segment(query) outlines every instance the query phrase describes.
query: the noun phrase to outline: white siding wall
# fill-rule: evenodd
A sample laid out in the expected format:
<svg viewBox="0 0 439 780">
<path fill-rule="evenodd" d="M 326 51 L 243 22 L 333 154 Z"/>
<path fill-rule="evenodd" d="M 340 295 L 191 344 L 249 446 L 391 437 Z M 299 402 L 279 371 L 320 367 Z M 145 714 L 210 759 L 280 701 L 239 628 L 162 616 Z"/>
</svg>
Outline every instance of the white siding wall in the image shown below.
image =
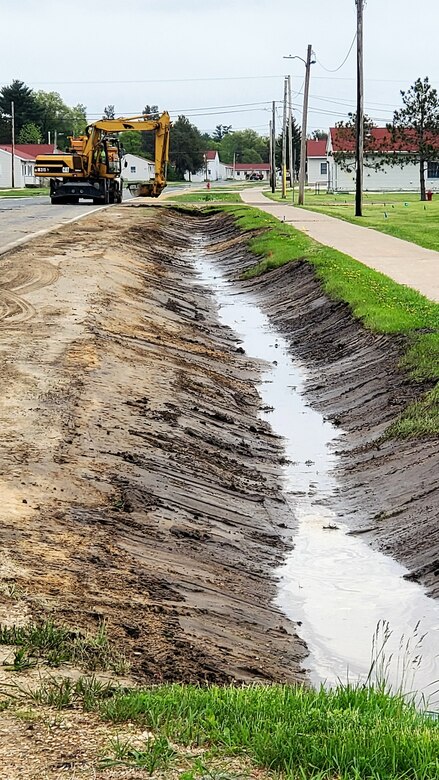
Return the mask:
<svg viewBox="0 0 439 780">
<path fill-rule="evenodd" d="M 0 149 L 0 188 L 10 188 L 12 185 L 12 157 L 11 153 Z M 19 157 L 15 156 L 14 162 L 15 182 L 15 187 L 20 188 L 25 187 L 25 180 L 22 171 L 22 161 Z M 36 183 L 33 178 L 30 183 Z"/>
<path fill-rule="evenodd" d="M 327 162 L 326 157 L 308 157 L 307 162 L 307 181 L 309 185 L 319 184 L 327 187 L 328 177 L 328 169 L 329 167 Z M 321 165 L 326 163 L 327 167 L 327 173 L 322 175 L 321 170 Z"/>
<path fill-rule="evenodd" d="M 124 181 L 131 182 L 144 182 L 148 181 L 154 177 L 154 164 L 150 161 L 129 153 L 124 156 L 122 166 L 122 171 L 121 175 Z"/>
<path fill-rule="evenodd" d="M 215 181 L 225 179 L 224 165 L 220 161 L 217 153 L 214 160 L 207 160 L 207 163 L 198 171 L 194 174 L 190 174 L 186 171 L 185 178 L 187 181 L 198 182 L 202 182 L 206 181 L 206 167 L 207 169 L 207 181 Z"/>
<path fill-rule="evenodd" d="M 388 191 L 419 191 L 419 166 L 412 164 L 408 164 L 401 169 L 399 166 L 385 166 L 383 170 L 377 171 L 364 167 L 364 191 L 377 191 L 381 190 Z M 330 157 L 329 167 L 330 177 L 329 187 L 333 191 L 351 191 L 355 189 L 355 165 L 353 159 L 350 173 L 345 170 Z M 426 179 L 426 190 L 439 191 L 439 179 Z"/>
</svg>

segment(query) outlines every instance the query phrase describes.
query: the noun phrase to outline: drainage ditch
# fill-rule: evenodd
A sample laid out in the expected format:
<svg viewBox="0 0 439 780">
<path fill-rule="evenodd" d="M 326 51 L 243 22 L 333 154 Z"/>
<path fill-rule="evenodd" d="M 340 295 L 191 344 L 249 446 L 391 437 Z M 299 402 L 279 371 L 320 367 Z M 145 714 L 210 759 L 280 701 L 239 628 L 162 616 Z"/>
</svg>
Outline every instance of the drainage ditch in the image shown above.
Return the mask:
<svg viewBox="0 0 439 780">
<path fill-rule="evenodd" d="M 346 525 L 340 503 L 340 487 L 336 474 L 341 461 L 335 452 L 344 433 L 310 404 L 306 393 L 309 373 L 303 361 L 294 356 L 287 340 L 259 305 L 254 293 L 230 280 L 230 275 L 213 260 L 205 242 L 194 239 L 190 252 L 201 282 L 214 292 L 221 322 L 235 332 L 248 356 L 266 362 L 259 388 L 261 403 L 260 418 L 269 422 L 274 432 L 283 438 L 285 447 L 284 488 L 289 506 L 294 548 L 276 573 L 279 583 L 276 605 L 299 626 L 298 633 L 310 649 L 306 663 L 311 681 L 316 685 L 363 681 L 371 674 L 374 681 L 385 678 L 393 689 L 415 694 L 418 700 L 434 701 L 439 673 L 437 638 L 439 626 L 439 604 L 428 597 L 420 585 L 407 581 L 408 569 L 391 558 L 374 549 Z"/>
</svg>

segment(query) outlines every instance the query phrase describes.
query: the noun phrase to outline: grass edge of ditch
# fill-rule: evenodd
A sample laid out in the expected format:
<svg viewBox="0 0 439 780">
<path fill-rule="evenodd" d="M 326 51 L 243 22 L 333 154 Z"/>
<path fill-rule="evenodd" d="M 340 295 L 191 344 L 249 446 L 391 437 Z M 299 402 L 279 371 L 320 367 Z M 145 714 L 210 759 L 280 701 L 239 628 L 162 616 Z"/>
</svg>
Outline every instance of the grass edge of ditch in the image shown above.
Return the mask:
<svg viewBox="0 0 439 780">
<path fill-rule="evenodd" d="M 398 367 L 415 383 L 422 385 L 418 399 L 410 403 L 406 408 L 388 427 L 383 435 L 383 439 L 432 437 L 439 433 L 439 304 L 429 300 L 419 292 L 394 281 L 389 277 L 336 250 L 319 243 L 290 225 L 281 222 L 264 211 L 243 204 L 242 206 L 218 205 L 204 209 L 204 213 L 226 213 L 233 218 L 238 228 L 245 232 L 260 231 L 249 239 L 249 249 L 259 260 L 243 275 L 243 279 L 259 276 L 286 263 L 304 260 L 312 265 L 325 291 L 331 299 L 347 303 L 354 317 L 367 328 L 375 332 L 403 337 L 407 346 Z"/>
<path fill-rule="evenodd" d="M 68 684 L 65 679 L 42 686 L 43 692 L 33 691 L 30 705 L 51 707 L 59 710 L 78 709 L 98 715 L 102 721 L 123 728 L 124 724 L 147 731 L 146 745 L 133 747 L 129 739 L 110 744 L 100 768 L 121 765 L 144 768 L 157 763 L 160 745 L 166 745 L 178 760 L 183 759 L 190 780 L 204 773 L 191 770 L 191 761 L 206 773 L 206 760 L 226 765 L 228 761 L 239 761 L 280 776 L 300 780 L 361 780 L 365 777 L 377 780 L 431 780 L 439 775 L 439 721 L 429 718 L 401 695 L 389 693 L 385 684 L 345 684 L 329 690 L 279 684 L 234 686 L 164 684 L 131 689 L 99 683 L 94 679 L 81 678 Z M 24 693 L 14 698 L 16 708 L 29 703 Z"/>
</svg>

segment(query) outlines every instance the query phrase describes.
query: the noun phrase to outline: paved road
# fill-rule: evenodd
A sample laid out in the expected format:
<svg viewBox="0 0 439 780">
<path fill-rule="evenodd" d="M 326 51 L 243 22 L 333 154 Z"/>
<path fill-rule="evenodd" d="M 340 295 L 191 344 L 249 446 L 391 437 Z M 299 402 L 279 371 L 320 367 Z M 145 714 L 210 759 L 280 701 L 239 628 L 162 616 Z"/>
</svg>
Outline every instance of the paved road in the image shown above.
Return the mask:
<svg viewBox="0 0 439 780">
<path fill-rule="evenodd" d="M 35 233 L 57 227 L 79 216 L 93 212 L 103 207 L 84 202 L 77 204 L 52 206 L 49 197 L 39 196 L 19 197 L 12 198 L 0 197 L 0 254 L 12 246 L 18 241 L 25 241 Z M 131 200 L 131 196 L 128 191 L 124 191 L 124 202 Z M 166 188 L 165 193 L 170 193 L 174 190 L 179 191 L 178 187 L 173 188 L 172 185 Z"/>
<path fill-rule="evenodd" d="M 413 243 L 387 235 L 373 229 L 352 224 L 324 214 L 297 208 L 287 203 L 277 203 L 269 200 L 262 194 L 262 190 L 249 189 L 241 192 L 242 200 L 250 205 L 255 206 L 292 225 L 321 243 L 334 248 L 385 274 L 396 281 L 417 290 L 430 299 L 439 302 L 439 252 L 425 249 Z"/>
<path fill-rule="evenodd" d="M 12 198 L 0 198 L 0 252 L 5 250 L 9 245 L 39 231 L 58 226 L 78 216 L 95 211 L 101 207 L 83 203 L 67 205 L 52 206 L 49 197 L 36 196 L 34 197 Z"/>
</svg>

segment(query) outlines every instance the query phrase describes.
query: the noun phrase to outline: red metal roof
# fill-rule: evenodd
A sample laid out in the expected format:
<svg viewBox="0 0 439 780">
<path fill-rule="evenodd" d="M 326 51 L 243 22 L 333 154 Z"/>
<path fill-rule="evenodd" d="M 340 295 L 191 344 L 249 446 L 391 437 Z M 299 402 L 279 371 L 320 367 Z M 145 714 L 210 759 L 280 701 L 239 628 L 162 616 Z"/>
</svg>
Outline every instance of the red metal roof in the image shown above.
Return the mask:
<svg viewBox="0 0 439 780">
<path fill-rule="evenodd" d="M 207 160 L 213 160 L 216 158 L 217 152 L 215 151 L 208 151 L 204 153 L 206 161 Z"/>
<path fill-rule="evenodd" d="M 22 152 L 16 150 L 18 149 L 15 149 L 15 153 L 16 157 L 17 157 L 24 160 L 30 160 L 35 161 L 35 156 Z M 11 153 L 11 145 L 6 145 L 0 144 L 0 149 L 9 153 Z"/>
<path fill-rule="evenodd" d="M 52 154 L 55 150 L 55 144 L 15 144 L 15 152 L 17 156 L 23 157 L 23 159 L 34 159 L 39 154 Z M 11 153 L 12 149 L 12 144 L 1 144 L 0 148 Z"/>
<path fill-rule="evenodd" d="M 235 170 L 239 170 L 264 171 L 270 171 L 270 163 L 235 163 Z"/>
<path fill-rule="evenodd" d="M 388 152 L 412 152 L 417 150 L 417 146 L 415 142 L 411 143 L 409 139 L 411 134 L 408 129 L 404 134 L 404 139 L 398 140 L 393 140 L 391 133 L 387 128 L 372 128 L 365 140 L 365 151 Z M 353 130 L 344 128 L 330 128 L 330 132 L 332 143 L 332 148 L 334 152 L 355 152 L 355 134 Z M 439 137 L 432 137 L 429 141 L 433 146 L 437 146 L 439 151 Z"/>
<path fill-rule="evenodd" d="M 307 157 L 326 157 L 326 147 L 327 143 L 326 139 L 322 140 L 307 140 Z"/>
</svg>

